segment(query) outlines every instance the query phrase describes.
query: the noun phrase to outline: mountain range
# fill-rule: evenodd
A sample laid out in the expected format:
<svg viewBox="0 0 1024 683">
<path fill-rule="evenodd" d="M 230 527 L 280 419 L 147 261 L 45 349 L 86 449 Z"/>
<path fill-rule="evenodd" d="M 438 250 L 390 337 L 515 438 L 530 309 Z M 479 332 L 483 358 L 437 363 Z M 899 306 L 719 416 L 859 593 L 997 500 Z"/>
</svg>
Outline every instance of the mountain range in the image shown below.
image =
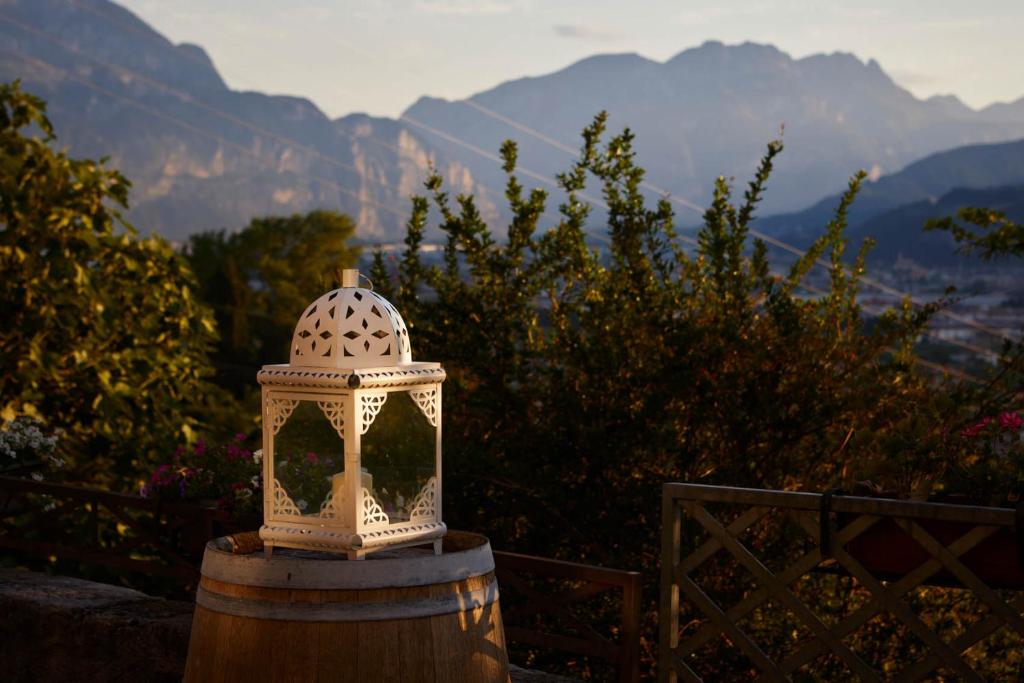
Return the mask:
<svg viewBox="0 0 1024 683">
<path fill-rule="evenodd" d="M 489 206 L 488 191 L 475 186 L 470 170 L 428 145 L 395 120 L 356 114 L 332 120 L 306 99 L 229 90 L 202 48 L 190 44 L 174 45 L 127 10 L 106 0 L 0 0 L 0 82 L 20 78 L 25 89 L 45 99 L 60 143 L 77 156 L 106 157 L 132 181 L 130 221 L 145 232 L 155 231 L 175 240 L 211 228 L 241 229 L 253 216 L 302 212 L 318 208 L 337 208 L 355 217 L 363 240 L 392 240 L 408 217 L 408 195 L 420 190 L 429 165 L 433 163 L 456 191 L 476 193 Z"/>
<path fill-rule="evenodd" d="M 172 43 L 127 10 L 108 0 L 0 0 L 0 81 L 21 78 L 26 89 L 46 99 L 61 143 L 77 156 L 106 156 L 134 182 L 129 218 L 145 232 L 154 230 L 175 240 L 211 227 L 239 229 L 253 216 L 335 208 L 355 216 L 362 240 L 399 240 L 410 202 L 432 165 L 447 179 L 449 191 L 476 194 L 486 219 L 500 221 L 504 176 L 493 155 L 506 137 L 520 142 L 520 166 L 547 178 L 568 167 L 581 130 L 599 110 L 609 111 L 612 132 L 628 127 L 636 133 L 637 158 L 649 181 L 696 207 L 707 205 L 716 175 L 749 179 L 768 141 L 782 134 L 786 148 L 776 167 L 761 213 L 786 215 L 761 220 L 762 230 L 799 236 L 806 228 L 823 225 L 820 198 L 836 193 L 855 169 L 868 169 L 873 179 L 856 208 L 860 222 L 909 202 L 936 201 L 952 189 L 1004 186 L 1024 182 L 1011 168 L 1024 158 L 1021 147 L 1007 147 L 1005 169 L 970 163 L 971 150 L 1024 136 L 1024 98 L 974 111 L 952 96 L 919 99 L 897 85 L 877 63 L 841 53 L 795 59 L 771 45 L 706 43 L 660 63 L 634 54 L 601 55 L 582 60 L 554 73 L 507 82 L 460 102 L 422 97 L 397 120 L 354 114 L 332 120 L 306 99 L 228 89 L 204 51 L 199 46 Z M 933 183 L 911 169 L 923 157 L 964 145 L 974 146 L 952 151 L 945 179 Z M 700 214 L 683 209 L 682 224 L 697 222 Z"/>
<path fill-rule="evenodd" d="M 699 206 L 707 205 L 717 175 L 744 181 L 752 175 L 768 141 L 779 136 L 783 125 L 786 150 L 780 158 L 762 209 L 770 214 L 802 207 L 843 186 L 847 177 L 857 169 L 869 169 L 873 177 L 894 171 L 930 153 L 972 143 L 1002 141 L 1024 136 L 1024 100 L 975 112 L 952 96 L 919 100 L 893 82 L 873 59 L 865 64 L 850 54 L 839 53 L 794 59 L 774 47 L 749 43 L 732 46 L 711 41 L 660 64 L 634 54 L 596 56 L 549 75 L 512 81 L 473 96 L 466 103 L 422 98 L 403 115 L 479 147 L 492 148 L 495 142 L 511 135 L 520 140 L 520 158 L 528 168 L 549 175 L 566 168 L 568 154 L 481 111 L 497 112 L 543 136 L 576 147 L 575 136 L 598 110 L 608 110 L 612 127 L 629 127 L 636 135 L 636 150 L 651 182 Z M 431 143 L 467 164 L 485 185 L 498 185 L 501 172 L 470 158 L 473 152 L 437 137 Z"/>
</svg>

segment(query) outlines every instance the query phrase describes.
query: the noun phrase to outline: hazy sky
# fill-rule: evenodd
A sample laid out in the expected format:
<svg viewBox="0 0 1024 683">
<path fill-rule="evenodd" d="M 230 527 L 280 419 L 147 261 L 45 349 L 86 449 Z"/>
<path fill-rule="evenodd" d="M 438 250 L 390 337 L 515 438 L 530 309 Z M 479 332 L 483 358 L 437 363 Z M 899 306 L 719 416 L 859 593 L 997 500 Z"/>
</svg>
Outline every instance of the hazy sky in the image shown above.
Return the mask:
<svg viewBox="0 0 1024 683">
<path fill-rule="evenodd" d="M 509 79 L 552 72 L 588 55 L 605 52 L 634 52 L 661 61 L 712 38 L 731 44 L 749 40 L 770 43 L 797 58 L 818 52 L 850 51 L 863 60 L 874 57 L 896 81 L 920 97 L 953 93 L 973 107 L 1024 97 L 1024 3 L 1020 0 L 848 0 L 785 0 L 733 2 L 726 0 L 547 0 L 136 0 L 121 0 L 123 4 L 175 42 L 195 42 L 206 49 L 230 87 L 308 97 L 332 117 L 356 111 L 395 117 L 422 94 L 460 99 Z"/>
</svg>

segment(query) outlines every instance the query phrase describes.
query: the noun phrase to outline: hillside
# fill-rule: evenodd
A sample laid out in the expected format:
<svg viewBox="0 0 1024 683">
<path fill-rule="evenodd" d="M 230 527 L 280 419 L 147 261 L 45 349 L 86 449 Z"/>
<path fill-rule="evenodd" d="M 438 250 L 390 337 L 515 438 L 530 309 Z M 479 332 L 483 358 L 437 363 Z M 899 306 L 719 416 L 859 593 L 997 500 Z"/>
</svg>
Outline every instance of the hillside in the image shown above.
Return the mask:
<svg viewBox="0 0 1024 683">
<path fill-rule="evenodd" d="M 872 237 L 877 243 L 872 253 L 873 261 L 880 263 L 890 263 L 902 257 L 929 267 L 942 266 L 954 266 L 965 263 L 965 257 L 957 252 L 957 246 L 947 232 L 925 232 L 922 228 L 927 220 L 956 214 L 962 207 L 985 207 L 1005 213 L 1012 220 L 1024 223 L 1024 184 L 990 188 L 956 188 L 935 199 L 922 199 L 879 214 L 852 228 L 848 234 L 852 245 L 858 245 L 866 237 Z"/>
<path fill-rule="evenodd" d="M 922 201 L 932 202 L 955 188 L 977 189 L 1024 183 L 1024 139 L 1014 142 L 966 146 L 927 156 L 890 175 L 885 175 L 873 182 L 865 182 L 849 214 L 850 226 L 857 226 L 873 217 L 901 206 Z M 842 193 L 835 190 L 846 183 L 839 183 L 827 197 L 800 211 L 769 216 L 758 220 L 757 227 L 767 233 L 783 236 L 806 243 L 819 233 L 831 218 Z"/>
</svg>

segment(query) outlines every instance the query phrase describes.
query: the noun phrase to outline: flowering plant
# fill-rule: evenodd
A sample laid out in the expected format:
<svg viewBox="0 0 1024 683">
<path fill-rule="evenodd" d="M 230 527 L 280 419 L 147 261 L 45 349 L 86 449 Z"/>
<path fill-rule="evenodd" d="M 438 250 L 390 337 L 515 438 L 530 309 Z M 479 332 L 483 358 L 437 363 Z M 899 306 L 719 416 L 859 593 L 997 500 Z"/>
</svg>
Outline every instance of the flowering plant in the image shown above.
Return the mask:
<svg viewBox="0 0 1024 683">
<path fill-rule="evenodd" d="M 251 449 L 247 443 L 248 437 L 240 433 L 227 443 L 212 447 L 200 438 L 192 448 L 179 447 L 167 463 L 159 464 L 139 491 L 143 497 L 170 500 L 214 501 L 219 508 L 240 512 L 259 512 L 262 506 L 262 475 L 261 471 L 262 451 Z"/>
<path fill-rule="evenodd" d="M 344 457 L 342 453 L 327 453 L 292 449 L 277 454 L 274 463 L 275 476 L 290 496 L 298 509 L 304 514 L 316 514 L 331 488 L 332 475 L 342 470 L 344 465 Z"/>
<path fill-rule="evenodd" d="M 64 467 L 64 460 L 56 454 L 57 444 L 63 432 L 60 428 L 50 434 L 44 433 L 42 423 L 34 418 L 21 416 L 9 421 L 4 421 L 0 427 L 0 469 L 5 470 L 17 469 L 40 465 L 56 468 Z M 44 476 L 38 471 L 33 471 L 31 477 L 40 481 Z"/>
<path fill-rule="evenodd" d="M 221 509 L 245 513 L 262 511 L 263 480 L 262 471 L 263 449 L 252 450 L 247 443 L 248 436 L 240 433 L 227 443 L 212 447 L 201 439 L 191 448 L 179 447 L 167 463 L 160 463 L 140 489 L 140 496 L 167 500 L 202 501 L 214 502 Z M 343 468 L 343 453 L 325 454 L 303 449 L 291 449 L 280 454 L 275 463 L 275 476 L 303 514 L 316 514 L 331 488 L 331 476 Z"/>
<path fill-rule="evenodd" d="M 964 495 L 976 502 L 1002 505 L 1018 503 L 1024 496 L 1024 418 L 1019 412 L 1011 411 L 984 418 L 962 430 L 959 435 L 960 450 L 958 458 L 947 476 L 945 492 Z"/>
</svg>

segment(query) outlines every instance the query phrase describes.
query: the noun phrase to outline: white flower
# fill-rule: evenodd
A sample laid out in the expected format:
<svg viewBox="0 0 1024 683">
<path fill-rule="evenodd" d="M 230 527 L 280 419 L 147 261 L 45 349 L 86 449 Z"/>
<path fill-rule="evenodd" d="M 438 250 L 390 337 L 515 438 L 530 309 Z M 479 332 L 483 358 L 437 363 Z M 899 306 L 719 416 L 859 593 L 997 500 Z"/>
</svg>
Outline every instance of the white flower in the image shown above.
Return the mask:
<svg viewBox="0 0 1024 683">
<path fill-rule="evenodd" d="M 308 506 L 308 502 L 303 499 L 299 499 L 301 500 L 296 501 L 296 505 L 300 511 L 305 511 Z"/>
<path fill-rule="evenodd" d="M 4 422 L 0 428 L 0 452 L 13 459 L 17 459 L 20 451 L 23 456 L 51 457 L 57 446 L 59 436 L 63 434 L 63 430 L 57 429 L 52 436 L 48 436 L 40 429 L 41 424 L 37 419 L 21 416 L 12 421 Z"/>
<path fill-rule="evenodd" d="M 253 452 L 252 456 L 255 464 L 261 464 L 263 459 L 263 449 L 258 449 Z"/>
<path fill-rule="evenodd" d="M 260 487 L 261 483 L 261 477 L 257 474 L 252 477 L 250 481 L 251 486 L 254 490 Z"/>
</svg>

